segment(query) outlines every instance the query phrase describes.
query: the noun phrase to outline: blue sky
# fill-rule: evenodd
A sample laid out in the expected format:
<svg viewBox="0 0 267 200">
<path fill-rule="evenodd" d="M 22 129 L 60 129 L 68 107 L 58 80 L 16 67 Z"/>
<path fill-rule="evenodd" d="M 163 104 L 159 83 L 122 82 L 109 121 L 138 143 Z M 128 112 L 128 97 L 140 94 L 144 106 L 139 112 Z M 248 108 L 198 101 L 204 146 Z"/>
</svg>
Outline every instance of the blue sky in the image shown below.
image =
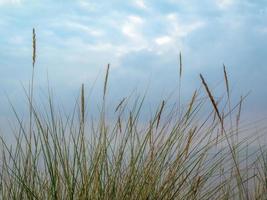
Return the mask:
<svg viewBox="0 0 267 200">
<path fill-rule="evenodd" d="M 52 86 L 60 100 L 68 105 L 77 93 L 81 83 L 85 83 L 86 88 L 90 88 L 97 79 L 95 90 L 100 89 L 107 63 L 111 63 L 110 86 L 110 97 L 114 102 L 129 94 L 135 89 L 141 92 L 149 87 L 149 101 L 152 105 L 178 87 L 178 53 L 182 50 L 184 67 L 183 82 L 183 94 L 188 97 L 194 88 L 200 85 L 199 73 L 203 73 L 212 87 L 223 82 L 222 64 L 226 64 L 230 78 L 232 91 L 236 98 L 251 90 L 247 103 L 247 112 L 262 116 L 267 114 L 263 107 L 267 106 L 267 19 L 267 0 L 261 0 L 254 1 L 248 0 L 131 0 L 127 1 L 111 0 L 107 1 L 65 0 L 0 0 L 0 92 L 1 96 L 0 103 L 1 119 L 5 119 L 10 111 L 5 95 L 6 92 L 16 107 L 20 109 L 22 101 L 18 96 L 23 96 L 21 84 L 27 85 L 31 75 L 31 38 L 32 28 L 36 27 L 37 37 L 36 88 L 46 89 L 47 72 Z"/>
</svg>

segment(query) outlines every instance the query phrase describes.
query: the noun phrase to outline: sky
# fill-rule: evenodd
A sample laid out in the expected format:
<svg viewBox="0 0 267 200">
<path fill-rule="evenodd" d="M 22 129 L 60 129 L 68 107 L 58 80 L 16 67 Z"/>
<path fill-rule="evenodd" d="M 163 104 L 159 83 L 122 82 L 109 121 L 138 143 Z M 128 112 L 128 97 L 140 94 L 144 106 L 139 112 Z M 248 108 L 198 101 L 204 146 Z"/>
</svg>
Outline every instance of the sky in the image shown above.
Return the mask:
<svg viewBox="0 0 267 200">
<path fill-rule="evenodd" d="M 72 104 L 75 96 L 79 94 L 79 88 L 84 82 L 86 89 L 97 92 L 101 90 L 107 64 L 110 63 L 109 98 L 113 103 L 135 91 L 143 92 L 148 89 L 148 105 L 152 105 L 167 97 L 169 93 L 177 89 L 179 81 L 179 52 L 182 52 L 183 64 L 182 90 L 183 98 L 190 97 L 194 89 L 201 84 L 199 77 L 200 72 L 204 75 L 211 86 L 215 88 L 223 83 L 223 64 L 226 64 L 234 100 L 239 98 L 239 96 L 251 92 L 245 105 L 245 110 L 251 118 L 267 116 L 267 112 L 264 108 L 267 104 L 267 0 L 259 0 L 138 0 L 121 1 L 117 0 L 102 1 L 74 0 L 0 0 L 0 122 L 10 116 L 10 107 L 7 100 L 7 96 L 19 111 L 25 101 L 23 87 L 27 85 L 31 77 L 32 47 L 32 28 L 35 28 L 37 36 L 37 58 L 35 70 L 35 90 L 39 91 L 46 90 L 49 78 L 49 84 L 53 88 L 58 99 L 68 106 Z"/>
</svg>

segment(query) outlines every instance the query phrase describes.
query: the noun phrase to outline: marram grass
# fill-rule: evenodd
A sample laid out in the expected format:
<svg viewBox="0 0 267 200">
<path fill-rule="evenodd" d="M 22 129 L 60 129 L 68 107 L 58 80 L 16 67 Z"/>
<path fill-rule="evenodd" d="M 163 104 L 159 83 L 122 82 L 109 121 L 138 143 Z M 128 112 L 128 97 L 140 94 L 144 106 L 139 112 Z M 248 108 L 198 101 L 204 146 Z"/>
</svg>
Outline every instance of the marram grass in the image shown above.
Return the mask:
<svg viewBox="0 0 267 200">
<path fill-rule="evenodd" d="M 15 133 L 16 142 L 9 146 L 1 136 L 0 149 L 0 193 L 1 199 L 94 199 L 120 200 L 129 199 L 135 200 L 198 199 L 267 199 L 267 153 L 265 148 L 257 143 L 257 137 L 246 137 L 241 135 L 250 127 L 239 125 L 241 108 L 244 98 L 231 107 L 228 77 L 224 66 L 224 74 L 227 98 L 216 99 L 203 76 L 200 76 L 203 84 L 203 88 L 194 92 L 190 101 L 181 109 L 179 99 L 179 105 L 170 109 L 168 99 L 163 101 L 155 110 L 153 117 L 145 123 L 140 121 L 144 99 L 137 99 L 133 105 L 129 104 L 129 98 L 123 98 L 113 109 L 113 121 L 106 117 L 106 98 L 108 87 L 109 64 L 104 81 L 102 107 L 97 121 L 87 118 L 85 106 L 86 102 L 84 85 L 82 85 L 79 104 L 74 112 L 66 116 L 60 115 L 53 103 L 51 95 L 47 99 L 49 104 L 48 109 L 43 112 L 38 111 L 38 103 L 33 104 L 33 84 L 27 95 L 29 106 L 30 125 L 26 125 L 18 116 L 14 108 L 18 126 Z M 34 30 L 34 44 L 33 69 L 35 64 L 36 39 Z M 201 112 L 207 105 L 211 106 L 209 112 Z M 181 80 L 182 74 L 181 53 L 179 75 Z"/>
</svg>

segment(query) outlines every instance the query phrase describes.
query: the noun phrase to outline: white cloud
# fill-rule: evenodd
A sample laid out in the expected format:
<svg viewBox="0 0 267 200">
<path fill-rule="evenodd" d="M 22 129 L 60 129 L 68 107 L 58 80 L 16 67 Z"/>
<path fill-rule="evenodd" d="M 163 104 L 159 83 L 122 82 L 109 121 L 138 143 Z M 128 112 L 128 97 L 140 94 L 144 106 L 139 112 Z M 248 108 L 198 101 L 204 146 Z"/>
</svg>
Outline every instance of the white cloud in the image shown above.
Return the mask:
<svg viewBox="0 0 267 200">
<path fill-rule="evenodd" d="M 83 8 L 87 10 L 94 11 L 98 8 L 97 7 L 96 3 L 90 2 L 92 1 L 83 0 L 79 0 L 78 2 L 81 8 Z"/>
<path fill-rule="evenodd" d="M 148 49 L 152 44 L 152 49 L 155 53 L 160 54 L 172 51 L 173 50 L 177 50 L 178 45 L 181 49 L 183 45 L 183 38 L 188 36 L 193 32 L 197 30 L 205 25 L 205 22 L 199 19 L 189 20 L 183 20 L 183 18 L 174 13 L 169 14 L 161 17 L 164 23 L 165 21 L 165 25 L 163 34 L 155 37 L 152 40 L 153 43 L 147 43 L 149 44 Z"/>
<path fill-rule="evenodd" d="M 144 22 L 144 21 L 141 17 L 134 15 L 132 15 L 128 17 L 129 21 L 135 24 L 143 24 Z"/>
<path fill-rule="evenodd" d="M 172 21 L 177 20 L 177 18 L 176 14 L 172 13 L 171 13 L 167 15 L 167 20 L 171 20 Z"/>
<path fill-rule="evenodd" d="M 218 7 L 222 9 L 225 9 L 233 5 L 234 1 L 232 0 L 217 0 L 216 2 Z"/>
<path fill-rule="evenodd" d="M 204 21 L 198 20 L 196 20 L 188 22 L 182 23 L 181 20 L 179 20 L 176 14 L 170 13 L 172 14 L 167 15 L 167 20 L 165 21 L 169 21 L 169 30 L 170 34 L 174 37 L 184 37 L 191 33 L 192 32 L 204 26 L 205 25 Z"/>
<path fill-rule="evenodd" d="M 136 0 L 135 3 L 136 6 L 142 9 L 147 9 L 147 5 L 145 4 L 144 0 Z"/>
<path fill-rule="evenodd" d="M 16 5 L 18 5 L 22 3 L 22 0 L 0 0 L 0 6 L 3 5 L 11 4 Z"/>
<path fill-rule="evenodd" d="M 143 37 L 141 32 L 140 32 L 142 24 L 143 26 L 144 21 L 141 17 L 132 15 L 130 16 L 128 16 L 127 21 L 123 24 L 122 29 L 122 33 L 132 39 L 136 41 L 142 40 Z"/>
<path fill-rule="evenodd" d="M 67 25 L 68 26 L 71 28 L 72 28 L 76 30 L 80 30 L 85 32 L 93 36 L 102 36 L 103 34 L 104 33 L 100 30 L 98 30 L 94 28 L 90 28 L 90 27 L 80 23 L 74 22 L 68 22 Z"/>
<path fill-rule="evenodd" d="M 200 28 L 201 27 L 203 27 L 204 23 L 205 22 L 200 21 L 197 21 L 193 22 L 189 24 L 185 24 L 181 25 L 181 24 L 176 26 L 174 32 L 177 36 L 183 37 L 186 36 L 192 32 Z"/>
<path fill-rule="evenodd" d="M 155 39 L 156 44 L 160 45 L 164 45 L 170 43 L 172 40 L 172 38 L 168 36 L 162 36 Z"/>
<path fill-rule="evenodd" d="M 93 27 L 90 27 L 79 22 L 74 21 L 70 21 L 64 20 L 66 21 L 56 22 L 52 24 L 57 27 L 59 27 L 58 26 L 69 29 L 77 31 L 80 31 L 92 36 L 97 37 L 99 37 L 103 35 L 105 33 L 101 30 L 97 29 Z"/>
<path fill-rule="evenodd" d="M 122 27 L 122 31 L 125 35 L 129 37 L 134 38 L 137 36 L 136 32 L 132 26 L 127 24 Z"/>
</svg>

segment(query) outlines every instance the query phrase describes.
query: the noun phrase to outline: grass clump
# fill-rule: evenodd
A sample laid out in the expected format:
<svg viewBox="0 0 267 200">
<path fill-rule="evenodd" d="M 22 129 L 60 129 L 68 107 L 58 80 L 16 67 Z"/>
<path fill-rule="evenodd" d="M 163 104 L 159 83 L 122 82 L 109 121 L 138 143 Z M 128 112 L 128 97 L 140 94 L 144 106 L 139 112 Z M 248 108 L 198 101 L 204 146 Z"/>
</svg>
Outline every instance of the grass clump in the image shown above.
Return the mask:
<svg viewBox="0 0 267 200">
<path fill-rule="evenodd" d="M 63 115 L 54 106 L 52 96 L 48 96 L 48 107 L 44 112 L 40 112 L 37 104 L 33 104 L 33 84 L 27 96 L 30 110 L 30 123 L 28 127 L 18 116 L 14 108 L 14 111 L 18 124 L 15 134 L 16 142 L 9 146 L 1 136 L 0 149 L 0 193 L 1 199 L 128 199 L 139 200 L 195 199 L 266 199 L 267 191 L 267 168 L 266 151 L 264 147 L 257 144 L 257 138 L 239 136 L 249 127 L 239 127 L 240 115 L 243 98 L 235 105 L 231 106 L 228 77 L 224 66 L 227 98 L 215 99 L 204 77 L 200 75 L 204 87 L 194 92 L 190 101 L 182 109 L 179 99 L 179 105 L 170 107 L 168 100 L 163 100 L 156 110 L 152 118 L 145 123 L 140 123 L 140 119 L 144 98 L 136 99 L 134 105 L 129 104 L 131 98 L 124 98 L 114 107 L 113 120 L 109 120 L 106 115 L 106 100 L 109 71 L 108 65 L 103 88 L 103 101 L 98 120 L 87 118 L 85 106 L 86 102 L 84 84 L 81 88 L 80 103 L 76 105 L 73 112 L 67 115 Z M 36 44 L 35 31 L 33 31 L 33 71 L 35 64 Z M 201 111 L 208 105 L 212 105 L 210 111 L 203 115 Z M 179 77 L 182 78 L 182 62 L 180 53 L 180 66 Z M 251 148 L 255 143 L 257 148 L 251 151 Z M 236 123 L 233 121 L 235 115 Z"/>
</svg>

